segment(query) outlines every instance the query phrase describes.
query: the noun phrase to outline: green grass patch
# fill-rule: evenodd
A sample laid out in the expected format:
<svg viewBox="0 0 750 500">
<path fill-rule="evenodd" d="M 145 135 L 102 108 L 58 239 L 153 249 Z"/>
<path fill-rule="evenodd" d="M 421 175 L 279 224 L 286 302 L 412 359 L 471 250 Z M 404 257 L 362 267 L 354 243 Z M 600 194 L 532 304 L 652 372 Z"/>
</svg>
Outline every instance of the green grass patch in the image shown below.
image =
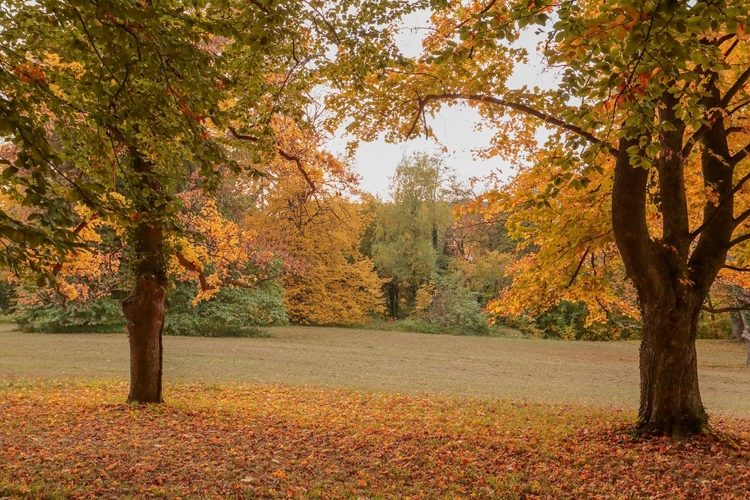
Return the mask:
<svg viewBox="0 0 750 500">
<path fill-rule="evenodd" d="M 265 382 L 418 394 L 441 394 L 486 398 L 513 398 L 536 402 L 579 404 L 636 410 L 639 402 L 638 342 L 572 342 L 506 337 L 431 335 L 404 332 L 345 328 L 288 326 L 263 329 L 273 336 L 232 338 L 164 337 L 164 377 L 167 382 L 196 381 L 213 384 Z M 0 379 L 74 377 L 128 379 L 130 366 L 128 340 L 124 334 L 81 334 L 51 335 L 40 333 L 26 333 L 0 328 Z M 750 369 L 745 368 L 746 351 L 744 346 L 732 341 L 698 341 L 698 365 L 702 398 L 710 414 L 750 415 Z"/>
<path fill-rule="evenodd" d="M 63 334 L 92 333 L 99 333 L 103 334 L 108 333 L 125 333 L 126 329 L 124 324 L 104 324 L 102 325 L 83 325 L 57 326 L 53 331 L 44 333 Z"/>
</svg>

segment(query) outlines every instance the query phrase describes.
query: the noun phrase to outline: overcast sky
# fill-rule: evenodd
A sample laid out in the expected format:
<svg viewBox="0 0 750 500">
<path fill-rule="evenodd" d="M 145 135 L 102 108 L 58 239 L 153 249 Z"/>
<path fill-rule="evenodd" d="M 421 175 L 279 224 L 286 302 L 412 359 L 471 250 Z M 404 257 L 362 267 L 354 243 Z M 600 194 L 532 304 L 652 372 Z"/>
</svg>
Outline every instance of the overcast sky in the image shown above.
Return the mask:
<svg viewBox="0 0 750 500">
<path fill-rule="evenodd" d="M 486 160 L 477 158 L 471 151 L 488 145 L 493 131 L 488 128 L 480 131 L 474 130 L 479 118 L 475 110 L 465 105 L 456 105 L 449 108 L 445 107 L 430 123 L 441 144 L 447 148 L 448 153 L 444 155 L 447 164 L 453 168 L 461 178 L 483 177 L 498 169 L 505 178 L 511 173 L 507 163 L 497 158 Z M 416 151 L 424 151 L 434 153 L 440 152 L 440 146 L 433 141 L 420 137 L 398 144 L 388 144 L 381 140 L 370 143 L 361 143 L 354 161 L 355 170 L 362 176 L 361 188 L 387 199 L 388 181 L 402 157 Z M 536 51 L 536 44 L 540 39 L 528 31 L 522 38 L 522 45 L 527 48 L 529 55 L 529 66 L 518 67 L 509 81 L 510 87 L 537 86 L 548 88 L 553 82 L 554 78 L 548 73 L 542 72 L 541 58 Z M 421 49 L 422 34 L 404 30 L 398 44 L 407 56 L 418 55 Z M 347 138 L 338 136 L 328 143 L 328 150 L 335 153 L 344 153 Z M 423 13 L 405 19 L 405 26 L 426 26 L 427 15 Z"/>
</svg>

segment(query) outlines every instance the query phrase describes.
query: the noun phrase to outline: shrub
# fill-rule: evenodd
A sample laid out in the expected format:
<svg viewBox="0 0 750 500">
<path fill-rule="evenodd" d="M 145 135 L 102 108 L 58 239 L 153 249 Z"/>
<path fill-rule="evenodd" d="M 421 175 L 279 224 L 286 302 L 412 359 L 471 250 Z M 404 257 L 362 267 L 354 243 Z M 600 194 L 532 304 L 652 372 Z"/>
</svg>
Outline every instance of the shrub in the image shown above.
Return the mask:
<svg viewBox="0 0 750 500">
<path fill-rule="evenodd" d="M 704 312 L 702 312 L 699 318 L 697 332 L 697 339 L 730 339 L 732 335 L 732 329 L 731 320 L 728 314 L 719 314 L 715 315 Z"/>
<path fill-rule="evenodd" d="M 582 340 L 605 341 L 640 338 L 640 330 L 631 318 L 618 318 L 617 322 L 586 324 L 589 313 L 588 309 L 583 302 L 576 303 L 568 301 L 564 301 L 533 318 L 515 318 L 502 321 L 504 325 L 517 329 L 527 334 L 545 338 L 553 338 L 565 340 Z"/>
<path fill-rule="evenodd" d="M 63 307 L 57 303 L 52 303 L 41 305 L 20 304 L 16 306 L 16 311 L 12 318 L 19 324 L 22 331 L 29 332 L 45 332 L 64 333 L 87 332 L 124 332 L 124 319 L 119 299 L 111 297 L 101 297 L 85 303 L 69 302 Z"/>
<path fill-rule="evenodd" d="M 164 331 L 167 335 L 202 336 L 260 336 L 265 335 L 257 329 L 258 326 L 281 325 L 288 323 L 283 300 L 283 289 L 277 283 L 267 283 L 260 287 L 254 289 L 224 288 L 211 298 L 193 305 L 195 289 L 190 285 L 180 283 L 170 291 Z"/>
<path fill-rule="evenodd" d="M 462 273 L 456 272 L 451 274 L 433 276 L 432 282 L 419 290 L 417 294 L 416 305 L 412 320 L 418 320 L 427 324 L 421 330 L 433 330 L 428 333 L 442 333 L 484 335 L 489 334 L 488 317 L 482 311 L 477 295 L 466 287 Z"/>
</svg>

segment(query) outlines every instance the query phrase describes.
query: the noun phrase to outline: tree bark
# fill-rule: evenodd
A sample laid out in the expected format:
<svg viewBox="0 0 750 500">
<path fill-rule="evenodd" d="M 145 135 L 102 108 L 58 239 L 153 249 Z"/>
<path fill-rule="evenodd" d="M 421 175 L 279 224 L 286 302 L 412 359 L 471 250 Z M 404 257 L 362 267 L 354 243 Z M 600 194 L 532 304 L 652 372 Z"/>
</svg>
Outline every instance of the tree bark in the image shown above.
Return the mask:
<svg viewBox="0 0 750 500">
<path fill-rule="evenodd" d="M 679 437 L 684 437 L 704 431 L 709 423 L 701 400 L 698 378 L 696 348 L 695 343 L 698 319 L 700 312 L 700 302 L 696 300 L 686 308 L 671 307 L 667 304 L 648 304 L 644 307 L 643 336 L 640 351 L 641 398 L 638 422 L 639 430 L 645 433 L 661 434 Z"/>
<path fill-rule="evenodd" d="M 152 403 L 162 403 L 162 332 L 164 323 L 166 294 L 168 285 L 163 253 L 164 240 L 162 223 L 147 216 L 137 226 L 135 233 L 135 286 L 130 295 L 123 300 L 122 304 L 130 346 L 130 390 L 127 402 Z M 141 174 L 144 184 L 149 186 L 154 193 L 160 193 L 161 185 L 148 179 L 152 167 L 136 153 L 134 161 L 134 169 Z M 151 196 L 140 208 L 151 208 L 153 201 Z"/>
<path fill-rule="evenodd" d="M 639 432 L 680 437 L 702 432 L 707 426 L 707 416 L 702 404 L 699 390 L 695 341 L 699 313 L 708 288 L 700 285 L 710 277 L 705 275 L 699 284 L 691 279 L 688 263 L 687 226 L 680 214 L 671 214 L 669 228 L 664 228 L 662 239 L 651 238 L 646 220 L 646 201 L 649 172 L 644 169 L 630 166 L 626 150 L 638 142 L 634 140 L 621 140 L 615 171 L 615 181 L 613 187 L 613 230 L 626 270 L 638 293 L 643 319 L 643 338 L 640 351 L 641 398 L 638 423 Z M 661 193 L 676 200 L 670 208 L 682 212 L 679 193 L 669 193 L 666 185 Z M 661 183 L 672 180 L 674 184 L 681 184 L 680 175 L 673 174 L 660 177 Z M 710 263 L 718 270 L 721 264 Z"/>
</svg>

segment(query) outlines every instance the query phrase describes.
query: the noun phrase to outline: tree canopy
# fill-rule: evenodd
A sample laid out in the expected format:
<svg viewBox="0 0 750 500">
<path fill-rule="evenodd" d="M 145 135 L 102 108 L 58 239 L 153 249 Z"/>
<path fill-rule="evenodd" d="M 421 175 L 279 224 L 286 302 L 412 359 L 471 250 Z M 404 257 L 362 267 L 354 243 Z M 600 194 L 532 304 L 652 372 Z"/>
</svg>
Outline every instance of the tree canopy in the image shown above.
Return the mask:
<svg viewBox="0 0 750 500">
<path fill-rule="evenodd" d="M 114 223 L 131 233 L 134 288 L 122 302 L 131 344 L 131 401 L 161 402 L 161 336 L 167 287 L 167 257 L 171 250 L 167 236 L 182 231 L 177 215 L 181 200 L 175 194 L 194 171 L 199 174 L 199 187 L 210 191 L 220 183 L 222 168 L 259 174 L 259 166 L 279 155 L 297 164 L 303 177 L 306 171 L 299 158 L 280 148 L 274 129 L 275 116 L 293 120 L 313 131 L 315 122 L 313 90 L 342 71 L 351 74 L 368 54 L 374 62 L 389 55 L 375 56 L 390 44 L 391 32 L 380 28 L 418 5 L 407 2 L 345 2 L 311 3 L 300 1 L 175 1 L 156 2 L 93 0 L 80 1 L 45 0 L 35 2 L 7 1 L 0 13 L 0 111 L 3 116 L 0 134 L 12 147 L 3 149 L 5 193 L 23 208 L 0 213 L 4 264 L 42 273 L 39 284 L 56 281 L 60 265 L 82 245 L 77 235 L 94 219 Z M 89 220 L 80 219 L 73 208 L 79 204 L 89 209 Z M 245 150 L 244 162 L 237 160 L 236 150 Z"/>
</svg>

